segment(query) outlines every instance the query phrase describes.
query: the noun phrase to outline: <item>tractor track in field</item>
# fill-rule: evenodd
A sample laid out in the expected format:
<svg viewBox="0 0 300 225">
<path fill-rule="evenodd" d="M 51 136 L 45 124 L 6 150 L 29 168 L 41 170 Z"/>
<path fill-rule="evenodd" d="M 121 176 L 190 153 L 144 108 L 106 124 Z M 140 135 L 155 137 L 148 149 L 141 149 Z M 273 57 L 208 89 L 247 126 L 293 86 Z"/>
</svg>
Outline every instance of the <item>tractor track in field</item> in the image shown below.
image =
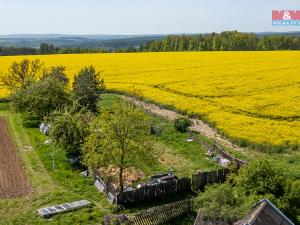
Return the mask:
<svg viewBox="0 0 300 225">
<path fill-rule="evenodd" d="M 161 91 L 181 96 L 185 97 L 192 98 L 200 99 L 216 107 L 221 107 L 223 110 L 233 114 L 246 116 L 251 117 L 257 119 L 266 119 L 274 121 L 282 121 L 294 123 L 292 122 L 300 120 L 300 115 L 292 115 L 288 116 L 278 115 L 267 114 L 249 110 L 245 110 L 228 105 L 217 102 L 213 99 L 228 97 L 241 96 L 249 96 L 253 93 L 255 93 L 258 91 L 247 92 L 247 94 L 239 95 L 229 95 L 225 94 L 221 95 L 208 95 L 194 94 L 186 93 L 179 91 L 166 87 L 166 85 L 174 83 L 179 83 L 183 81 L 175 81 L 173 82 L 164 83 L 158 84 L 150 84 L 134 82 L 107 82 L 110 83 L 131 84 L 133 85 L 140 85 L 160 90 Z M 300 84 L 300 82 L 296 82 L 291 84 L 272 87 L 272 90 L 279 88 L 291 86 Z M 266 90 L 265 88 L 260 90 Z"/>
<path fill-rule="evenodd" d="M 17 152 L 16 146 L 15 146 L 7 128 L 6 121 L 0 116 L 0 198 L 6 198 L 22 196 L 27 195 L 30 191 L 30 186 Z"/>
<path fill-rule="evenodd" d="M 218 132 L 203 121 L 198 119 L 189 119 L 191 120 L 193 124 L 189 129 L 189 130 L 194 131 L 203 135 L 216 141 L 224 146 L 228 147 L 237 151 L 244 151 L 245 149 L 234 144 L 229 140 L 218 133 Z M 133 102 L 136 106 L 138 106 L 142 108 L 146 111 L 152 114 L 163 117 L 169 120 L 174 120 L 179 117 L 183 117 L 180 114 L 174 111 L 160 107 L 154 104 L 145 102 L 137 99 L 133 97 L 123 96 L 122 96 L 125 100 Z"/>
</svg>

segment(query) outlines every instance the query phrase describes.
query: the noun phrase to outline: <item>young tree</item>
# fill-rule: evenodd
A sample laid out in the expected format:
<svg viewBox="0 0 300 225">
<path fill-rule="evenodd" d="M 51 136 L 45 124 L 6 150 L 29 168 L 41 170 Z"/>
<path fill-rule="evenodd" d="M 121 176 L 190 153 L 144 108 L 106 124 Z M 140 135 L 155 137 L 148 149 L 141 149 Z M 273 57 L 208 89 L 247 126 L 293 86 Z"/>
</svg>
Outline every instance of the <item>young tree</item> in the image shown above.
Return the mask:
<svg viewBox="0 0 300 225">
<path fill-rule="evenodd" d="M 97 102 L 99 99 L 99 94 L 105 90 L 104 80 L 100 78 L 100 73 L 95 71 L 95 69 L 93 66 L 89 66 L 84 68 L 80 70 L 80 72 L 76 75 L 75 76 L 73 84 L 73 96 L 75 100 L 76 101 L 83 107 L 85 107 L 93 112 L 96 112 Z"/>
<path fill-rule="evenodd" d="M 69 104 L 70 98 L 68 93 L 64 84 L 56 79 L 48 77 L 48 78 L 44 79 L 31 83 L 26 82 L 18 89 L 11 95 L 12 106 L 13 105 L 17 112 L 23 113 L 27 113 L 38 116 L 39 119 L 43 119 L 43 117 L 48 115 L 55 110 L 65 105 Z"/>
<path fill-rule="evenodd" d="M 42 74 L 44 69 L 43 65 L 40 60 L 36 59 L 37 60 L 31 60 L 25 59 L 20 62 L 13 62 L 9 69 L 7 73 L 2 76 L 1 76 L 0 80 L 3 86 L 7 88 L 11 91 L 16 90 L 16 89 L 21 87 L 25 82 L 27 83 L 31 83 L 37 80 L 41 77 Z"/>
<path fill-rule="evenodd" d="M 100 115 L 91 123 L 91 134 L 87 137 L 83 146 L 83 153 L 84 163 L 91 168 L 95 168 L 106 167 L 110 165 L 114 165 L 118 167 L 119 187 L 120 191 L 123 191 L 124 187 L 123 183 L 123 173 L 124 169 L 130 166 L 136 166 L 138 161 L 139 162 L 152 159 L 155 157 L 155 153 L 150 142 L 148 137 L 149 133 L 149 127 L 148 120 L 145 114 L 130 104 L 119 103 L 113 107 L 112 111 L 102 111 Z"/>
<path fill-rule="evenodd" d="M 84 142 L 84 140 L 88 134 L 89 130 L 88 124 L 91 120 L 93 116 L 92 114 L 84 109 L 81 109 L 80 112 L 74 104 L 72 107 L 67 107 L 61 110 L 55 111 L 51 116 L 49 120 L 51 125 L 50 133 L 50 137 L 55 146 L 62 148 L 66 152 L 66 156 L 70 158 L 81 158 L 82 154 L 81 147 Z"/>
</svg>

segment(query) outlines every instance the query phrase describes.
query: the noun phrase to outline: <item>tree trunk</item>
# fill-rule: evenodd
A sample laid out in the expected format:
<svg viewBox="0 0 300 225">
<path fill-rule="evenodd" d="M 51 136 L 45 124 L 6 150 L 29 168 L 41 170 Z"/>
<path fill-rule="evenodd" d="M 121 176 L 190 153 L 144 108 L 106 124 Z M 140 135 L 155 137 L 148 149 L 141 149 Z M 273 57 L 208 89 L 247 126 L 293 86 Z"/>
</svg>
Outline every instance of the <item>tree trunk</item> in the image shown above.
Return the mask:
<svg viewBox="0 0 300 225">
<path fill-rule="evenodd" d="M 123 192 L 124 187 L 122 186 L 124 186 L 123 183 L 123 165 L 122 165 L 118 168 L 120 169 L 119 174 L 119 180 L 120 192 Z"/>
<path fill-rule="evenodd" d="M 124 155 L 125 151 L 123 146 L 125 145 L 122 145 L 121 154 L 120 162 L 119 167 L 119 179 L 120 191 L 123 192 L 124 186 L 123 182 L 123 178 L 124 162 Z"/>
</svg>

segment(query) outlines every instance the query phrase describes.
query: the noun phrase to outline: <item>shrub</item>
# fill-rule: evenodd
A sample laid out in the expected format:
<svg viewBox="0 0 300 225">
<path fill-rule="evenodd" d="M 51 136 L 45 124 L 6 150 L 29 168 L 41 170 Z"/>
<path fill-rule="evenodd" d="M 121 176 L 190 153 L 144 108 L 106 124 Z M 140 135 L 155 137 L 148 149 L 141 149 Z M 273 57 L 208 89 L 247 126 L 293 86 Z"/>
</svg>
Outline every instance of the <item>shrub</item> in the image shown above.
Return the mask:
<svg viewBox="0 0 300 225">
<path fill-rule="evenodd" d="M 270 200 L 292 220 L 297 221 L 297 217 L 300 213 L 300 181 L 286 176 L 284 172 L 271 161 L 263 160 L 255 160 L 240 169 L 237 174 L 232 174 L 225 184 L 217 184 L 206 187 L 205 192 L 198 196 L 195 201 L 195 207 L 204 209 L 205 216 L 209 219 L 215 221 L 222 221 L 230 223 L 240 218 L 250 210 L 251 206 L 263 198 L 267 198 Z"/>
<path fill-rule="evenodd" d="M 39 125 L 40 124 L 40 120 L 24 120 L 23 122 L 23 126 L 27 128 L 37 128 Z"/>
<path fill-rule="evenodd" d="M 29 128 L 35 128 L 39 127 L 39 126 L 41 122 L 41 120 L 35 115 L 27 113 L 23 113 L 25 114 L 22 114 L 22 123 L 24 127 Z"/>
<path fill-rule="evenodd" d="M 192 123 L 189 119 L 184 117 L 179 117 L 181 118 L 177 118 L 174 122 L 174 126 L 176 130 L 182 132 L 182 133 L 186 132 L 188 127 L 192 125 Z"/>
<path fill-rule="evenodd" d="M 216 184 L 205 187 L 205 192 L 200 194 L 195 200 L 194 204 L 196 208 L 202 208 L 204 211 L 204 218 L 213 221 L 221 221 L 227 224 L 230 224 L 247 214 L 251 205 L 256 201 L 251 202 L 244 200 L 246 199 L 236 195 L 233 187 L 228 183 L 223 184 Z"/>
</svg>

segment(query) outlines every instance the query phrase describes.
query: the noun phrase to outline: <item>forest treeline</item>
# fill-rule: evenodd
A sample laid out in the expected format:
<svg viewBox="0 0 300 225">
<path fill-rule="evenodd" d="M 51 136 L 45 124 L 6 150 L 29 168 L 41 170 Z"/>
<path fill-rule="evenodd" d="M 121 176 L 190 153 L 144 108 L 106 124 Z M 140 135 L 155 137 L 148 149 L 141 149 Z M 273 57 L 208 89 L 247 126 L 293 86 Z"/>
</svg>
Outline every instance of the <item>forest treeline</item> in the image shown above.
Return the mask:
<svg viewBox="0 0 300 225">
<path fill-rule="evenodd" d="M 55 54 L 70 54 L 91 53 L 100 53 L 109 52 L 109 50 L 103 49 L 102 48 L 96 49 L 92 48 L 72 47 L 57 47 L 51 44 L 45 43 L 41 43 L 40 47 L 39 48 L 21 47 L 0 47 L 0 56 L 19 55 L 34 55 Z"/>
<path fill-rule="evenodd" d="M 154 52 L 177 51 L 229 51 L 236 50 L 234 51 L 275 50 L 300 50 L 300 36 L 278 35 L 271 35 L 259 36 L 253 33 L 243 33 L 236 31 L 228 31 L 229 32 L 193 35 L 172 35 L 160 40 L 152 40 L 138 46 L 131 46 L 127 48 L 118 48 L 114 49 L 98 48 L 70 47 L 57 47 L 51 44 L 45 43 L 41 43 L 40 48 L 18 47 L 0 47 L 0 56 L 11 55 L 16 55 L 61 54 L 99 53 L 116 52 Z"/>
<path fill-rule="evenodd" d="M 138 51 L 152 52 L 177 51 L 216 51 L 247 50 L 251 51 L 256 50 L 300 50 L 300 36 L 280 36 L 276 35 L 272 36 L 265 36 L 259 37 L 253 33 L 243 33 L 235 31 L 231 31 L 229 32 L 223 32 L 219 34 L 215 33 L 203 35 L 173 35 L 169 36 L 162 40 L 150 41 L 144 44 L 139 47 Z"/>
</svg>

